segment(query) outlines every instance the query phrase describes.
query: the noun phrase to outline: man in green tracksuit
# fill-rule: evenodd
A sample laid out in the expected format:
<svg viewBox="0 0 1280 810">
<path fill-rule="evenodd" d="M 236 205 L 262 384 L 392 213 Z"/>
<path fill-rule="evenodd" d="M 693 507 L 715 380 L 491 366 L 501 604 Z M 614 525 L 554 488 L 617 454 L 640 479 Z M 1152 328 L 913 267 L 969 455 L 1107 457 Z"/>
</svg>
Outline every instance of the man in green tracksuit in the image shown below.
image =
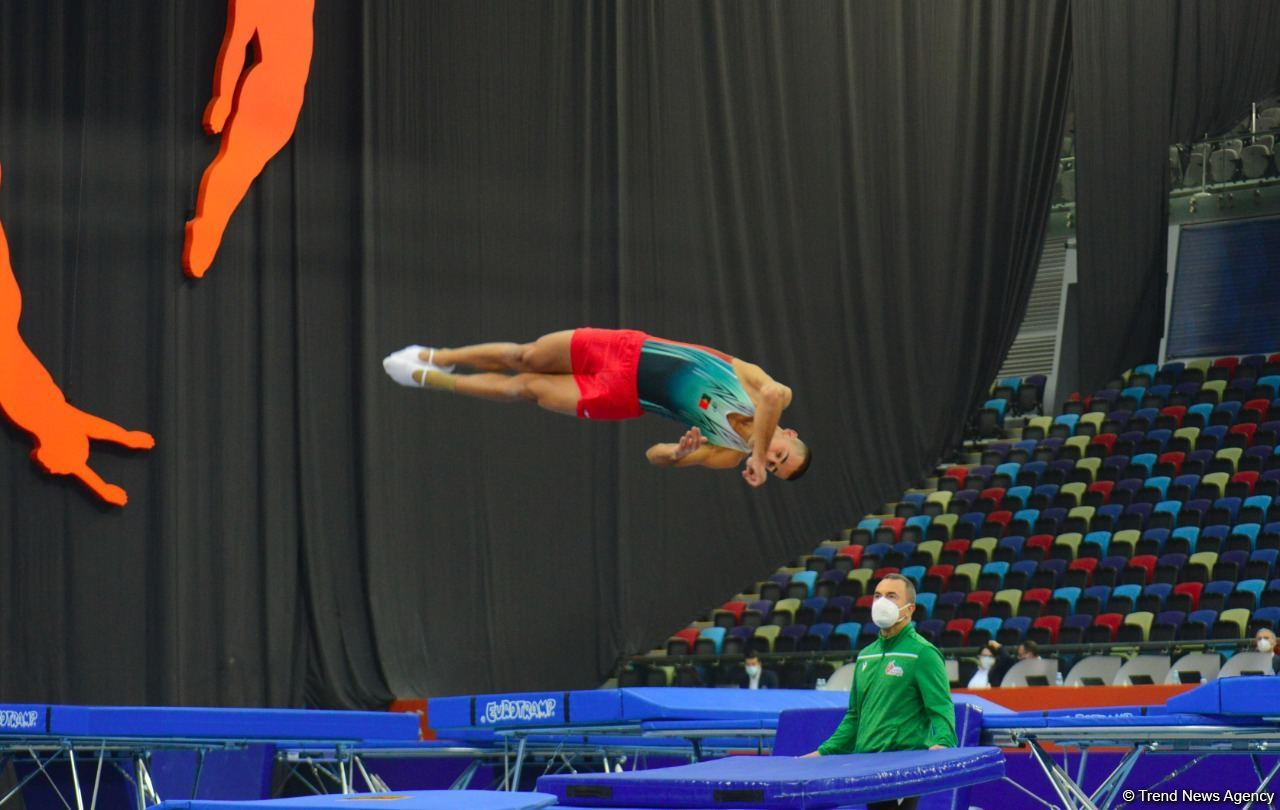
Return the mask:
<svg viewBox="0 0 1280 810">
<path fill-rule="evenodd" d="M 911 623 L 916 589 L 909 578 L 890 573 L 876 585 L 871 618 L 882 631 L 877 639 L 858 653 L 851 691 L 849 709 L 834 733 L 810 756 L 821 755 L 935 749 L 956 746 L 955 715 L 943 658 L 938 649 L 918 634 Z M 868 804 L 868 810 L 884 808 L 915 808 L 917 798 Z"/>
</svg>

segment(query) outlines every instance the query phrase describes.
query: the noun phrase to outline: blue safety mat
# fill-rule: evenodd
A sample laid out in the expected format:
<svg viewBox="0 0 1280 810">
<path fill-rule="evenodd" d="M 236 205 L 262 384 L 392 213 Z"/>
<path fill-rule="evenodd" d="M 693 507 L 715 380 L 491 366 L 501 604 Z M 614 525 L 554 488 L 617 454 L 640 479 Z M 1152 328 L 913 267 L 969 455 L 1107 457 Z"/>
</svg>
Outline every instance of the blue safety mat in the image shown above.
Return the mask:
<svg viewBox="0 0 1280 810">
<path fill-rule="evenodd" d="M 560 693 L 520 693 L 434 698 L 429 701 L 429 720 L 431 727 L 457 737 L 453 729 L 470 727 L 487 728 L 528 728 L 543 726 L 632 724 L 654 720 L 722 720 L 746 718 L 766 719 L 775 718 L 785 709 L 847 706 L 849 693 L 823 690 L 742 690 L 687 687 L 637 687 Z"/>
<path fill-rule="evenodd" d="M 42 735 L 48 732 L 48 714 L 49 706 L 42 704 L 12 704 L 0 703 L 0 735 Z"/>
<path fill-rule="evenodd" d="M 1280 717 L 1280 677 L 1255 676 L 1218 679 L 1201 685 L 1189 691 L 1168 699 L 1167 705 L 1170 711 L 1192 712 L 1210 714 Z"/>
<path fill-rule="evenodd" d="M 267 709 L 247 709 L 156 707 L 50 706 L 48 734 L 75 737 L 144 738 L 243 740 L 268 739 L 309 740 L 419 739 L 420 734 L 418 717 L 409 713 Z"/>
<path fill-rule="evenodd" d="M 1043 712 L 1029 712 L 985 718 L 983 726 L 989 730 L 993 729 L 1105 727 L 1147 727 L 1218 726 L 1222 727 L 1261 726 L 1269 725 L 1260 719 L 1238 718 L 1228 719 L 1218 716 L 1184 713 L 1143 714 L 1131 712 L 1114 712 L 1103 709 L 1087 709 L 1068 714 L 1047 714 Z"/>
<path fill-rule="evenodd" d="M 674 731 L 679 732 L 690 731 L 723 730 L 727 729 L 738 730 L 772 730 L 778 727 L 778 718 L 763 718 L 759 719 L 746 718 L 742 719 L 712 720 L 658 720 L 641 722 L 642 731 Z"/>
<path fill-rule="evenodd" d="M 380 808 L 387 810 L 516 810 L 536 810 L 556 804 L 555 797 L 547 794 L 491 791 L 404 791 L 390 793 L 330 795 L 270 800 L 248 801 L 172 800 L 156 805 L 150 810 L 277 810 L 352 810 Z"/>
<path fill-rule="evenodd" d="M 544 776 L 538 780 L 538 791 L 555 795 L 562 805 L 574 807 L 759 808 L 775 810 L 815 810 L 950 790 L 1001 778 L 1004 773 L 1004 759 L 999 749 L 986 747 L 927 751 L 915 751 L 808 758 L 772 757 L 734 757 L 669 768 L 624 773 L 556 775 Z"/>
<path fill-rule="evenodd" d="M 817 690 L 712 690 L 690 687 L 641 687 L 621 690 L 623 719 L 631 721 L 658 720 L 705 720 L 749 718 L 776 718 L 783 710 L 796 708 L 847 707 L 850 696 L 844 692 Z M 581 716 L 574 714 L 575 721 L 582 721 Z"/>
</svg>

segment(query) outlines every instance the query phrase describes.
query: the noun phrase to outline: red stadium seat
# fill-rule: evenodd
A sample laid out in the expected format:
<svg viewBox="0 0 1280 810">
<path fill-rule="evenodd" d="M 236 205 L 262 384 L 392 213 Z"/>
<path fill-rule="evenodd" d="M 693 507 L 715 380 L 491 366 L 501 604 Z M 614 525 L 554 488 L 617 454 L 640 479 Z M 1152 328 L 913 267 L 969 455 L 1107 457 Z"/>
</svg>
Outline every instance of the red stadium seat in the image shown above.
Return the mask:
<svg viewBox="0 0 1280 810">
<path fill-rule="evenodd" d="M 941 646 L 964 646 L 968 639 L 968 636 L 974 624 L 973 620 L 967 619 L 953 619 L 946 624 Z M 958 643 L 950 643 L 953 639 L 947 639 L 946 634 L 951 634 L 953 633 L 958 635 Z"/>
<path fill-rule="evenodd" d="M 991 602 L 994 596 L 993 592 L 987 591 L 975 591 L 968 594 L 965 599 L 965 603 L 973 603 L 980 606 L 981 612 L 978 618 L 982 618 L 986 616 Z"/>
<path fill-rule="evenodd" d="M 1090 444 L 1104 447 L 1104 456 L 1108 456 L 1112 454 L 1114 446 L 1118 438 L 1116 434 L 1112 433 L 1100 433 L 1093 437 Z"/>
<path fill-rule="evenodd" d="M 1083 583 L 1075 582 L 1069 582 L 1070 585 L 1083 588 L 1088 586 L 1092 581 L 1093 574 L 1099 562 L 1098 558 L 1079 558 L 1070 562 L 1068 566 L 1068 571 L 1078 570 L 1084 572 L 1085 578 Z"/>
<path fill-rule="evenodd" d="M 1172 420 L 1175 429 L 1181 426 L 1181 423 L 1186 411 L 1186 406 L 1169 406 L 1160 410 L 1160 416 L 1167 417 Z"/>
<path fill-rule="evenodd" d="M 1032 628 L 1047 630 L 1049 634 L 1049 643 L 1056 643 L 1063 620 L 1062 616 L 1041 616 L 1033 621 Z"/>
<path fill-rule="evenodd" d="M 1204 583 L 1200 582 L 1189 582 L 1176 585 L 1173 589 L 1173 593 L 1187 595 L 1191 601 L 1191 610 L 1193 611 L 1198 609 L 1201 594 L 1204 588 Z"/>
<path fill-rule="evenodd" d="M 1104 627 L 1109 630 L 1111 641 L 1114 641 L 1118 633 L 1119 628 L 1123 623 L 1124 615 L 1116 613 L 1103 613 L 1094 618 L 1094 627 Z"/>
<path fill-rule="evenodd" d="M 1054 536 L 1047 534 L 1039 534 L 1028 537 L 1024 545 L 1024 549 L 1034 548 L 1038 548 L 1042 550 L 1043 554 L 1047 557 L 1054 540 Z"/>
<path fill-rule="evenodd" d="M 1133 557 L 1129 560 L 1127 568 L 1140 568 L 1145 570 L 1146 574 L 1145 584 L 1150 584 L 1152 579 L 1157 560 L 1157 557 L 1153 555 L 1139 555 Z"/>
<path fill-rule="evenodd" d="M 887 518 L 881 520 L 879 525 L 876 530 L 877 535 L 882 531 L 887 530 L 892 533 L 893 542 L 898 542 L 901 538 L 902 529 L 905 523 L 905 518 Z M 886 542 L 883 538 L 876 537 L 875 542 Z"/>
<path fill-rule="evenodd" d="M 859 567 L 865 546 L 855 544 L 851 544 L 838 549 L 836 554 L 852 558 L 854 568 Z"/>
<path fill-rule="evenodd" d="M 1089 485 L 1087 489 L 1087 493 L 1098 493 L 1102 499 L 1102 506 L 1110 502 L 1111 494 L 1115 485 L 1115 481 L 1098 481 Z"/>
<path fill-rule="evenodd" d="M 1246 422 L 1232 425 L 1228 430 L 1229 435 L 1237 435 L 1243 437 L 1243 447 L 1248 447 L 1252 445 L 1254 436 L 1258 428 L 1258 424 L 1250 422 Z M 1232 442 L 1228 439 L 1227 446 L 1241 446 L 1239 440 Z"/>
<path fill-rule="evenodd" d="M 923 585 L 923 590 L 939 593 L 944 592 L 954 570 L 954 566 L 941 564 L 930 567 L 926 572 Z"/>
<path fill-rule="evenodd" d="M 1266 421 L 1266 415 L 1270 405 L 1270 401 L 1266 399 L 1254 399 L 1246 402 L 1242 407 L 1240 417 L 1241 421 L 1261 422 Z"/>
<path fill-rule="evenodd" d="M 1174 451 L 1161 454 L 1158 458 L 1158 465 L 1171 465 L 1173 472 L 1168 477 L 1172 478 L 1180 475 L 1181 468 L 1185 458 L 1186 453 L 1179 451 Z"/>
<path fill-rule="evenodd" d="M 733 614 L 735 620 L 735 624 L 741 623 L 741 617 L 747 606 L 747 603 L 740 601 L 730 601 L 723 604 L 718 610 Z"/>
<path fill-rule="evenodd" d="M 1239 363 L 1239 358 L 1234 356 L 1232 356 L 1219 358 L 1211 364 L 1215 367 L 1221 367 L 1230 370 L 1233 374 Z"/>
<path fill-rule="evenodd" d="M 1233 484 L 1240 484 L 1247 488 L 1247 494 L 1240 497 L 1247 497 L 1253 495 L 1260 473 L 1256 471 L 1249 470 L 1237 473 L 1231 477 L 1230 482 Z"/>
</svg>

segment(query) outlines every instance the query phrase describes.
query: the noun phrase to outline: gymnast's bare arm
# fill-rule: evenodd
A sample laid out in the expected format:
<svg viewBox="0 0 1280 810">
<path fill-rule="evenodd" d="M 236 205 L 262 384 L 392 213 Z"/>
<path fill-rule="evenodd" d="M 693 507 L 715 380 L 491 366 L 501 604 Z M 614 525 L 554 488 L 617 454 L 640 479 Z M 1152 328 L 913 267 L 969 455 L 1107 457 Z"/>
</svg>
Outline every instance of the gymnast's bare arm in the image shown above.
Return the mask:
<svg viewBox="0 0 1280 810">
<path fill-rule="evenodd" d="M 748 483 L 755 487 L 761 486 L 767 478 L 767 455 L 782 413 L 792 402 L 792 393 L 790 388 L 776 381 L 757 365 L 740 360 L 734 360 L 734 369 L 757 408 L 754 420 L 752 442 L 753 450 L 743 474 Z"/>
<path fill-rule="evenodd" d="M 701 434 L 699 429 L 695 427 L 687 430 L 678 443 L 661 443 L 653 445 L 646 453 L 646 457 L 652 465 L 660 467 L 682 467 L 699 466 L 717 469 L 729 469 L 737 466 L 744 457 L 743 453 L 709 444 L 707 438 Z"/>
</svg>

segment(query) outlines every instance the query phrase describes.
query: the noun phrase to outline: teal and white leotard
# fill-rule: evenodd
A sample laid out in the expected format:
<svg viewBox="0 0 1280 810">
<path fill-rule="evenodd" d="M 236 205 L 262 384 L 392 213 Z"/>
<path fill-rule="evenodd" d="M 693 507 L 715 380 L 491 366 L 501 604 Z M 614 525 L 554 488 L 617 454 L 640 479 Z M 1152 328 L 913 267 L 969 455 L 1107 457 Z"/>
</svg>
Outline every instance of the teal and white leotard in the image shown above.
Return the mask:
<svg viewBox="0 0 1280 810">
<path fill-rule="evenodd" d="M 751 447 L 731 425 L 728 417 L 732 412 L 748 418 L 754 417 L 756 407 L 742 386 L 727 357 L 704 347 L 650 338 L 643 343 L 637 371 L 637 385 L 641 408 L 646 412 L 665 417 L 700 430 L 710 444 L 745 453 L 751 453 Z"/>
</svg>

